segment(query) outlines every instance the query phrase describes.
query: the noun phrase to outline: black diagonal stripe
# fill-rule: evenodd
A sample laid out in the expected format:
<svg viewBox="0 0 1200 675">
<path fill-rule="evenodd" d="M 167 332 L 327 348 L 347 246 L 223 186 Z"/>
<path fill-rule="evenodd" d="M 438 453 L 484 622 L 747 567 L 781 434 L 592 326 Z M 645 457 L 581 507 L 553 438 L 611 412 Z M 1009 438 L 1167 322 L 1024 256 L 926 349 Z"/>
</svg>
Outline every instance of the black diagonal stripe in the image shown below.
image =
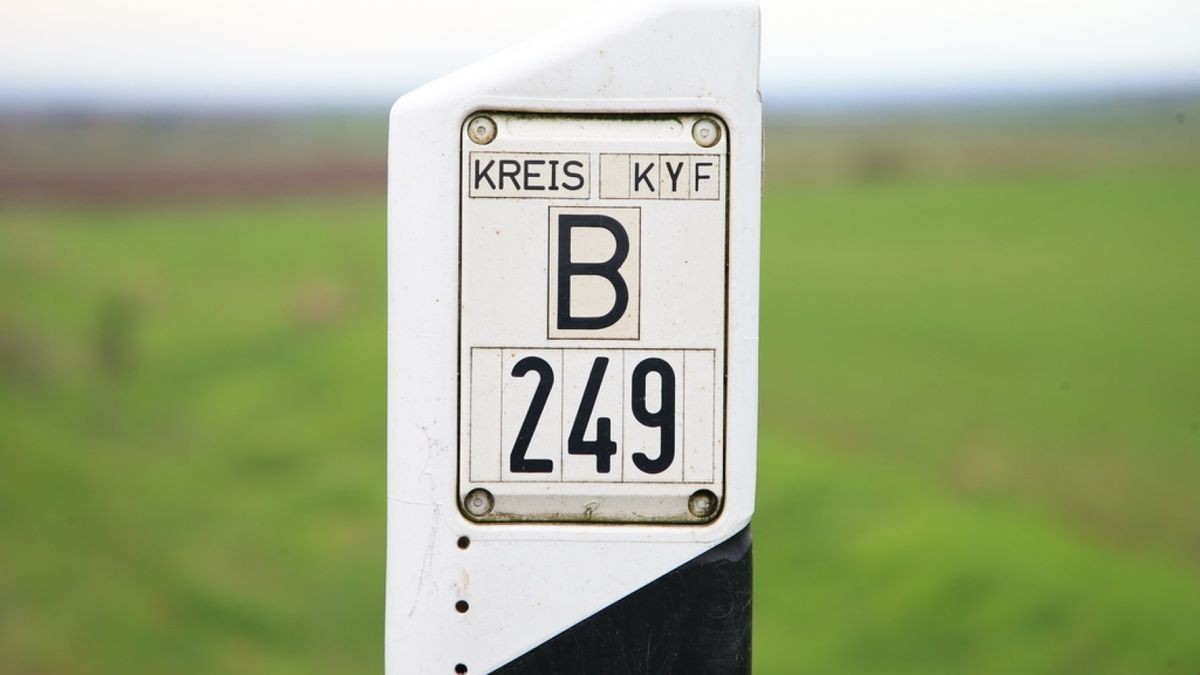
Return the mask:
<svg viewBox="0 0 1200 675">
<path fill-rule="evenodd" d="M 495 671 L 498 675 L 741 675 L 750 673 L 751 619 L 751 538 L 749 526 L 730 539 L 591 616 Z"/>
</svg>

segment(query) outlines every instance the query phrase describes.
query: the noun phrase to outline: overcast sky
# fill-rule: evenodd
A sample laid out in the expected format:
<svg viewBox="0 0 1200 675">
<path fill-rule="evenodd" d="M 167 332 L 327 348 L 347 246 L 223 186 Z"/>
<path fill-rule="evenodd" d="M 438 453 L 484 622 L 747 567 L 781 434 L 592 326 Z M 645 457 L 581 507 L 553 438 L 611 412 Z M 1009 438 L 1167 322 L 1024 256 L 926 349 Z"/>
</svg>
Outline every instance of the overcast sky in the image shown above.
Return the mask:
<svg viewBox="0 0 1200 675">
<path fill-rule="evenodd" d="M 97 103 L 107 105 L 241 105 L 284 104 L 385 105 L 409 88 L 518 41 L 598 2 L 550 0 L 461 1 L 355 0 L 0 0 L 0 103 Z M 762 0 L 764 20 L 762 72 L 766 100 L 819 105 L 863 101 L 1200 86 L 1200 0 Z"/>
</svg>

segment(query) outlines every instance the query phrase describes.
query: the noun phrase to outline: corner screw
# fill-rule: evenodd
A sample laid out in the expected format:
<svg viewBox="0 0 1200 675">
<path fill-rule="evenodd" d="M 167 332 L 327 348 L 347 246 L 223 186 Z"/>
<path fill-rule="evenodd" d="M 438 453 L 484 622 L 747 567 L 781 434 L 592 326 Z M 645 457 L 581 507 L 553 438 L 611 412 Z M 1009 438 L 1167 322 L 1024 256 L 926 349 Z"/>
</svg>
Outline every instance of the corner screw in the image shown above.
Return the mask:
<svg viewBox="0 0 1200 675">
<path fill-rule="evenodd" d="M 480 115 L 471 119 L 468 124 L 467 129 L 469 138 L 475 143 L 481 145 L 486 145 L 491 143 L 495 139 L 497 132 L 497 128 L 495 122 L 489 117 L 485 115 Z"/>
<path fill-rule="evenodd" d="M 477 488 L 470 491 L 466 496 L 464 500 L 464 505 L 467 511 L 472 515 L 478 517 L 485 516 L 492 511 L 494 504 L 494 499 L 492 495 L 487 489 Z"/>
<path fill-rule="evenodd" d="M 719 141 L 721 136 L 721 132 L 720 128 L 713 120 L 706 118 L 702 118 L 695 123 L 692 130 L 693 139 L 702 147 L 711 147 Z"/>
<path fill-rule="evenodd" d="M 715 513 L 718 502 L 718 499 L 714 493 L 708 490 L 699 490 L 691 495 L 689 499 L 688 506 L 689 512 L 694 516 L 698 518 L 705 519 L 710 517 Z"/>
</svg>

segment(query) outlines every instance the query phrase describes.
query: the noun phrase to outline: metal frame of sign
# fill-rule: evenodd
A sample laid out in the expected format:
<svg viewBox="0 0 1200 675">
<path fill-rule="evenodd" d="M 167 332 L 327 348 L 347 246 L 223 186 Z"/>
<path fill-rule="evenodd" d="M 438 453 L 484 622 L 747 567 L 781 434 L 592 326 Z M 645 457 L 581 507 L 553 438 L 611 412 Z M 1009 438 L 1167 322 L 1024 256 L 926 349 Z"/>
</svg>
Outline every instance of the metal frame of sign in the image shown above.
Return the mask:
<svg viewBox="0 0 1200 675">
<path fill-rule="evenodd" d="M 477 143 L 464 131 L 460 249 L 460 383 L 459 496 L 466 517 L 479 522 L 538 522 L 696 524 L 718 517 L 724 494 L 724 458 L 728 239 L 728 146 L 724 124 L 710 114 L 534 115 L 524 112 L 476 111 L 467 120 L 491 131 Z M 554 331 L 559 286 L 571 281 L 561 275 L 554 217 L 603 217 L 625 237 L 626 254 L 612 274 L 627 292 L 622 314 L 607 329 Z M 630 378 L 636 379 L 647 396 L 639 411 L 653 416 L 654 428 L 635 419 Z M 551 379 L 543 391 L 539 373 L 510 374 L 522 355 L 538 363 Z M 539 390 L 531 437 L 513 447 Z M 600 290 L 604 307 L 612 306 L 612 281 L 583 277 Z M 508 460 L 517 452 L 522 465 L 530 453 L 536 466 L 518 474 Z M 662 368 L 670 379 L 671 401 L 663 401 L 659 388 Z M 595 388 L 580 387 L 602 360 Z M 574 182 L 563 181 L 562 161 L 570 160 Z M 697 141 L 693 129 L 711 129 L 714 138 Z M 564 198 L 565 189 L 536 183 L 564 182 L 574 190 Z M 602 258 L 611 240 L 606 233 L 598 237 Z M 544 310 L 527 300 L 545 292 Z M 647 285 L 641 271 L 651 271 L 656 283 Z M 662 409 L 671 415 L 663 430 Z"/>
</svg>

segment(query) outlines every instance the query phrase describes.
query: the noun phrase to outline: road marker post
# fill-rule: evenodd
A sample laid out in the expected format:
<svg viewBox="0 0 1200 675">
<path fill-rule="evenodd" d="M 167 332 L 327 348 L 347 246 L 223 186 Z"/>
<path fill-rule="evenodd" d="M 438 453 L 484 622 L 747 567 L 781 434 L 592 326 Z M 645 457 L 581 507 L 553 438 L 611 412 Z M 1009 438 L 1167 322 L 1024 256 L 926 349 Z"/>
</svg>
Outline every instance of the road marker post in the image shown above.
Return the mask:
<svg viewBox="0 0 1200 675">
<path fill-rule="evenodd" d="M 401 97 L 390 113 L 388 194 L 388 530 L 385 646 L 388 673 L 748 673 L 750 654 L 750 522 L 754 506 L 757 418 L 759 227 L 763 115 L 758 87 L 759 19 L 757 3 L 745 0 L 677 0 L 587 17 Z"/>
</svg>

